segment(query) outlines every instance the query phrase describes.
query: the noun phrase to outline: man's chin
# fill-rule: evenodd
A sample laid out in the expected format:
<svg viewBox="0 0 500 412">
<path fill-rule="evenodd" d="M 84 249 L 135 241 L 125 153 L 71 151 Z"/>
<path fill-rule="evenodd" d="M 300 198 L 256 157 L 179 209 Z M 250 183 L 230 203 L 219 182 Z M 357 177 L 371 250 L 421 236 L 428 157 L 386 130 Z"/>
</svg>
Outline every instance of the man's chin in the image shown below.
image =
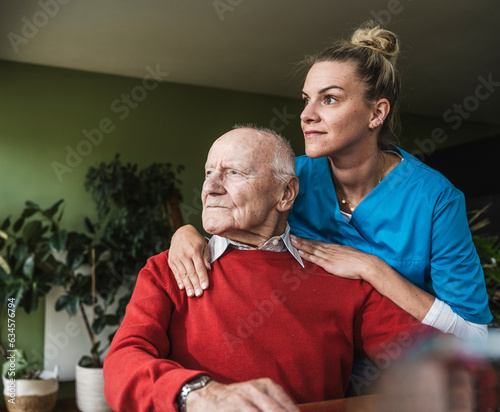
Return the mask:
<svg viewBox="0 0 500 412">
<path fill-rule="evenodd" d="M 211 219 L 207 219 L 209 220 L 203 220 L 203 227 L 206 232 L 211 235 L 220 235 L 224 232 L 223 228 L 220 224 L 220 223 Z"/>
</svg>

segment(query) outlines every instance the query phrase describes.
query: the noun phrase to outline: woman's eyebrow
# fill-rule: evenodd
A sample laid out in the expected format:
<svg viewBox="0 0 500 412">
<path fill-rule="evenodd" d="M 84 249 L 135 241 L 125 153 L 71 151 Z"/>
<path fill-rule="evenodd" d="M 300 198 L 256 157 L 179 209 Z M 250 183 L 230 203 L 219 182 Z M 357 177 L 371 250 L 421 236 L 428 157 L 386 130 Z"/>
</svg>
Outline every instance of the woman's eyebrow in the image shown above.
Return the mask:
<svg viewBox="0 0 500 412">
<path fill-rule="evenodd" d="M 318 91 L 318 94 L 322 94 L 331 89 L 335 88 L 343 91 L 344 89 L 342 87 L 333 85 L 324 88 Z M 308 94 L 304 91 L 302 91 L 302 94 L 306 96 L 308 96 Z"/>
</svg>

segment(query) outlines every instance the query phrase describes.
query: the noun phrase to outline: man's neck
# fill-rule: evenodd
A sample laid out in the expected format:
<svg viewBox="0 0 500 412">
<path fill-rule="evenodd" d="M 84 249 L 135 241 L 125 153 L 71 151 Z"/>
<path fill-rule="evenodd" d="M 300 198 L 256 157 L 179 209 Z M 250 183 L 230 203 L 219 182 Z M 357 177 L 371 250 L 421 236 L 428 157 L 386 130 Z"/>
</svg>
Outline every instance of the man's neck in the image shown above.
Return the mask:
<svg viewBox="0 0 500 412">
<path fill-rule="evenodd" d="M 232 241 L 247 245 L 251 247 L 259 248 L 263 246 L 270 238 L 277 236 L 282 236 L 285 232 L 287 225 L 286 215 L 284 218 L 280 219 L 274 227 L 265 227 L 258 231 L 254 232 L 249 231 L 245 232 L 237 231 L 224 234 L 219 235 L 225 237 Z"/>
</svg>

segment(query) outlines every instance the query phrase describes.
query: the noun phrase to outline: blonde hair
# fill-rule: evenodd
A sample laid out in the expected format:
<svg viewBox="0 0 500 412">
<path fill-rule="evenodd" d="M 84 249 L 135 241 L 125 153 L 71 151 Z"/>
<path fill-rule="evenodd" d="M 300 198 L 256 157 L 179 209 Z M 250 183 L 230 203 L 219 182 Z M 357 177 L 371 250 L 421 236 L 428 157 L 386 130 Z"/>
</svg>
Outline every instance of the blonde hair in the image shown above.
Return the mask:
<svg viewBox="0 0 500 412">
<path fill-rule="evenodd" d="M 364 100 L 369 104 L 382 98 L 386 98 L 389 102 L 391 109 L 384 121 L 379 136 L 379 147 L 384 147 L 397 141 L 397 131 L 399 127 L 399 120 L 397 112 L 397 105 L 401 87 L 400 74 L 396 67 L 396 62 L 399 52 L 399 40 L 393 32 L 382 28 L 375 22 L 371 21 L 365 23 L 354 32 L 349 40 L 342 40 L 317 55 L 310 56 L 305 60 L 309 70 L 316 63 L 329 61 L 352 62 L 356 63 L 358 76 L 365 84 L 365 91 Z"/>
</svg>

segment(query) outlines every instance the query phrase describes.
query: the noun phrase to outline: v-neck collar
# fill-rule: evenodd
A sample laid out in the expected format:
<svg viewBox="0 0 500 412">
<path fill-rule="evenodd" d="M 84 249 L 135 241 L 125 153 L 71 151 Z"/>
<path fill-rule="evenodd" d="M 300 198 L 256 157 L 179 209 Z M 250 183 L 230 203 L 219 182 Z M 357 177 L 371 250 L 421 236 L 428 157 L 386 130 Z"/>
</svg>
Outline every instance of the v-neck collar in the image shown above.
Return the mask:
<svg viewBox="0 0 500 412">
<path fill-rule="evenodd" d="M 377 205 L 385 199 L 408 175 L 413 169 L 407 169 L 408 162 L 405 158 L 403 153 L 396 146 L 389 146 L 390 151 L 395 152 L 401 156 L 401 160 L 387 175 L 359 204 L 352 213 L 348 223 L 341 212 L 339 202 L 336 194 L 335 183 L 334 184 L 330 160 L 325 158 L 330 175 L 331 187 L 333 190 L 328 191 L 329 201 L 334 204 L 334 217 L 336 222 L 341 222 L 355 227 L 362 224 L 364 220 L 368 218 Z"/>
</svg>

